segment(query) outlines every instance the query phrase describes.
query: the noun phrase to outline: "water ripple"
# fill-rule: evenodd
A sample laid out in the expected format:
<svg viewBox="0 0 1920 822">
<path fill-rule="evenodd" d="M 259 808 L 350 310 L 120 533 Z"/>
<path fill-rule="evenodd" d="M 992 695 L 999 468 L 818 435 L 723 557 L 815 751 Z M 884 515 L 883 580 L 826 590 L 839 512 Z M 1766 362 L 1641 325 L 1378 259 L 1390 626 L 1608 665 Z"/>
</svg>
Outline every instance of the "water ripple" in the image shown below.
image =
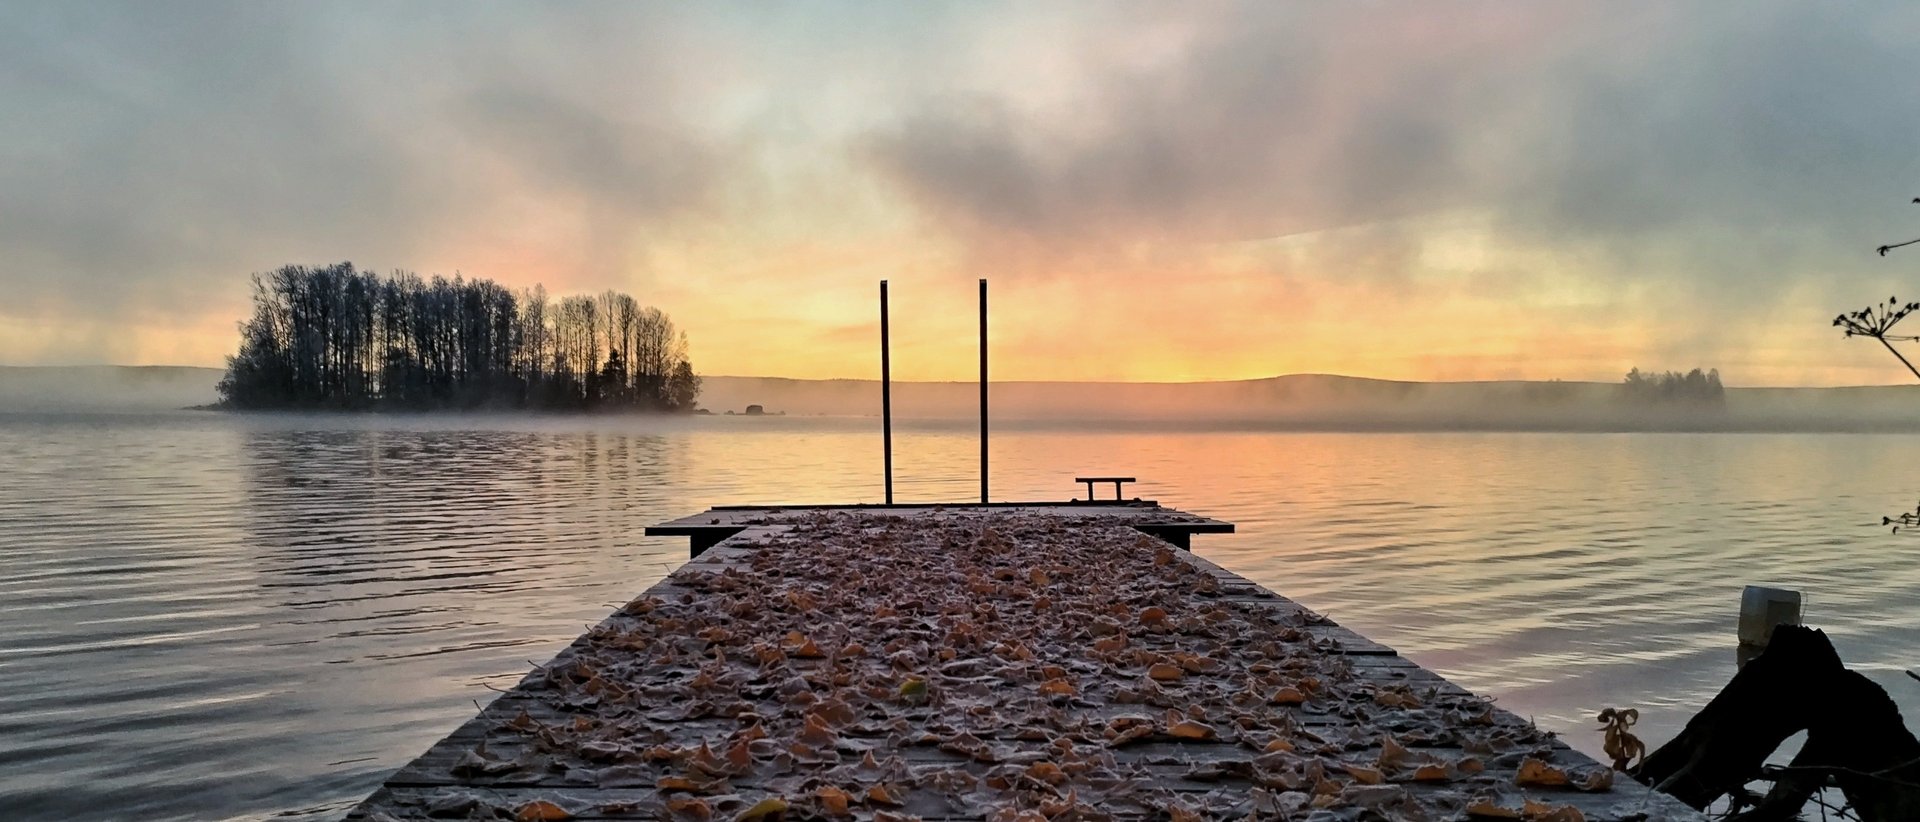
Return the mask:
<svg viewBox="0 0 1920 822">
<path fill-rule="evenodd" d="M 714 504 L 878 500 L 879 445 L 867 420 L 230 416 L 184 414 L 141 417 L 0 417 L 0 536 L 8 568 L 0 583 L 0 804 L 18 818 L 334 818 L 506 685 L 685 558 L 684 541 L 641 538 L 642 527 Z M 1008 424 L 994 439 L 995 497 L 1057 500 L 1075 493 L 1074 474 L 1137 474 L 1140 495 L 1239 523 L 1240 534 L 1201 539 L 1201 552 L 1414 657 L 1592 750 L 1591 715 L 1604 705 L 1639 706 L 1649 741 L 1663 739 L 1732 673 L 1734 612 L 1742 584 L 1778 584 L 1806 591 L 1809 619 L 1827 630 L 1852 664 L 1885 685 L 1911 716 L 1920 697 L 1899 672 L 1920 660 L 1920 570 L 1914 542 L 1873 528 L 1880 514 L 1909 504 L 1896 436 L 1369 434 L 1026 430 Z M 905 500 L 964 500 L 977 493 L 977 441 L 963 429 L 906 425 L 896 433 L 897 487 Z"/>
</svg>

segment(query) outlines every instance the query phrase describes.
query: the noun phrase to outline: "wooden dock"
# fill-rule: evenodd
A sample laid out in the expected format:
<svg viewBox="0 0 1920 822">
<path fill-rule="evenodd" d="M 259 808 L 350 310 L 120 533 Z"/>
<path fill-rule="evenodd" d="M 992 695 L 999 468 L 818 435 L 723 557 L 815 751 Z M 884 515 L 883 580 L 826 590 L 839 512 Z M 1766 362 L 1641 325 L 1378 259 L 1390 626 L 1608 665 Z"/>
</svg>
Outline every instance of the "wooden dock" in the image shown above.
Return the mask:
<svg viewBox="0 0 1920 822">
<path fill-rule="evenodd" d="M 1195 534 L 1232 532 L 1233 525 L 1140 501 L 927 506 L 725 507 L 660 525 L 648 534 L 692 537 L 694 558 L 594 628 L 405 768 L 349 814 L 348 819 L 740 819 L 819 818 L 996 820 L 1273 818 L 1362 819 L 1696 820 L 1703 816 L 1596 763 L 1518 717 L 1287 599 L 1183 549 Z"/>
</svg>

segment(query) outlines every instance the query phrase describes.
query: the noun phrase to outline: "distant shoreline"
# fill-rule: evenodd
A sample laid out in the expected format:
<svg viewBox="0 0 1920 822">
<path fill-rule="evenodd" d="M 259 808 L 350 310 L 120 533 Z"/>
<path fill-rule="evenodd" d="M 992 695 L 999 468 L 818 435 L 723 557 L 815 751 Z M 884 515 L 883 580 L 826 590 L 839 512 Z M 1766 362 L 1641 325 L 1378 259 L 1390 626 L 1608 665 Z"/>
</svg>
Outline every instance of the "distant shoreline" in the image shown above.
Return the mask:
<svg viewBox="0 0 1920 822">
<path fill-rule="evenodd" d="M 1174 381 L 1084 380 L 992 380 L 994 386 L 1125 386 L 1170 388 L 1204 386 L 1250 385 L 1292 380 L 1331 380 L 1398 386 L 1497 386 L 1501 385 L 1612 386 L 1618 382 L 1594 380 L 1524 379 L 1409 380 L 1315 372 L 1302 372 L 1263 377 Z M 20 365 L 0 364 L 0 377 L 9 372 L 113 372 L 201 374 L 217 378 L 226 372 L 217 366 L 88 364 L 84 365 Z M 1727 392 L 1782 391 L 1839 391 L 1920 390 L 1920 383 L 1890 382 L 1886 383 L 1821 386 L 1764 385 L 1726 386 Z M 742 375 L 703 375 L 702 379 L 814 385 L 871 385 L 878 389 L 878 378 L 851 377 L 804 378 L 798 377 Z M 977 382 L 969 380 L 896 380 L 892 383 L 897 386 L 977 386 Z"/>
<path fill-rule="evenodd" d="M 1254 380 L 1181 383 L 1147 383 L 1014 381 L 991 383 L 991 410 L 996 421 L 1038 430 L 1095 427 L 1111 430 L 1231 430 L 1258 431 L 1630 433 L 1648 432 L 1815 433 L 1920 433 L 1920 385 L 1778 388 L 1725 388 L 1723 406 L 1628 402 L 1620 384 L 1592 382 L 1487 381 L 1426 383 L 1317 375 L 1300 375 Z M 162 366 L 0 367 L 0 411 L 221 411 L 227 413 L 331 413 L 425 416 L 440 413 L 606 418 L 688 419 L 701 415 L 618 410 L 526 409 L 482 405 L 464 409 L 304 409 L 242 411 L 215 406 L 220 369 Z M 705 376 L 699 404 L 717 417 L 755 405 L 787 413 L 787 419 L 824 417 L 876 419 L 880 411 L 878 381 Z M 978 413 L 977 385 L 971 382 L 895 382 L 892 404 L 896 420 L 932 427 L 970 425 Z"/>
</svg>

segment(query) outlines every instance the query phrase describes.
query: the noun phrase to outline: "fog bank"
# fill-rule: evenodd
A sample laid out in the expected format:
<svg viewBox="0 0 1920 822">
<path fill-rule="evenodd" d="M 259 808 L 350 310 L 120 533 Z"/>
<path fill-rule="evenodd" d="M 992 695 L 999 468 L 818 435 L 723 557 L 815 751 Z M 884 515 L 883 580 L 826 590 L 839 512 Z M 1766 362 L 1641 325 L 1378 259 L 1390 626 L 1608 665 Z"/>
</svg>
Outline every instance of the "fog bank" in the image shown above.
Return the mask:
<svg viewBox="0 0 1920 822">
<path fill-rule="evenodd" d="M 1540 381 L 1410 382 L 1323 375 L 1292 375 L 1254 380 L 1187 383 L 1101 383 L 1011 382 L 990 385 L 991 411 L 997 419 L 1072 422 L 1157 422 L 1339 430 L 1545 430 L 1920 431 L 1920 386 L 1875 386 L 1852 388 L 1728 388 L 1723 404 L 1636 401 L 1617 383 Z M 717 412 L 758 404 L 772 414 L 878 415 L 881 407 L 878 381 L 724 377 L 707 377 L 700 404 Z M 978 416 L 978 388 L 976 383 L 894 383 L 893 412 L 900 419 L 957 419 Z"/>
<path fill-rule="evenodd" d="M 0 412 L 112 411 L 125 412 L 173 410 L 217 401 L 216 386 L 223 373 L 220 369 L 178 366 L 121 366 L 21 367 L 0 366 Z"/>
<path fill-rule="evenodd" d="M 1716 431 L 1920 431 L 1920 384 L 1839 388 L 1726 388 L 1723 404 L 1634 401 L 1617 382 L 1409 382 L 1325 375 L 1292 375 L 1255 380 L 1186 383 L 998 382 L 991 385 L 991 410 L 997 420 L 1054 426 L 1143 424 L 1323 430 Z M 127 412 L 170 410 L 216 402 L 220 369 L 185 367 L 0 367 L 0 412 L 118 411 Z M 878 381 L 712 376 L 705 378 L 698 405 L 718 414 L 760 404 L 766 412 L 802 416 L 876 416 L 881 412 Z M 959 382 L 895 382 L 893 411 L 900 420 L 968 420 L 978 415 L 978 384 Z"/>
</svg>

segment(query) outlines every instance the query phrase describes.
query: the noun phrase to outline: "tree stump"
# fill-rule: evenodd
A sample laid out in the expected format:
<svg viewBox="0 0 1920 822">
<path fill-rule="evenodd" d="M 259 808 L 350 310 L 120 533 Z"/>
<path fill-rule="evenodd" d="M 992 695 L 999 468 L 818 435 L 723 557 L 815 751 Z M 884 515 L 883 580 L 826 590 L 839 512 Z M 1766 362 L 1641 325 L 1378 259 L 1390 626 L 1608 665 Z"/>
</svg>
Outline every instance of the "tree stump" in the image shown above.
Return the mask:
<svg viewBox="0 0 1920 822">
<path fill-rule="evenodd" d="M 1846 668 L 1824 632 L 1798 626 L 1778 625 L 1766 650 L 1736 674 L 1724 689 L 1688 722 L 1681 734 L 1649 755 L 1630 775 L 1701 810 L 1722 796 L 1744 797 L 1746 783 L 1762 778 L 1765 761 L 1788 737 L 1805 730 L 1807 742 L 1788 766 L 1773 770 L 1775 784 L 1762 801 L 1731 819 L 1753 822 L 1794 819 L 1813 794 L 1830 783 L 1838 786 L 1863 821 L 1920 820 L 1920 744 L 1885 691 L 1865 677 Z"/>
</svg>

